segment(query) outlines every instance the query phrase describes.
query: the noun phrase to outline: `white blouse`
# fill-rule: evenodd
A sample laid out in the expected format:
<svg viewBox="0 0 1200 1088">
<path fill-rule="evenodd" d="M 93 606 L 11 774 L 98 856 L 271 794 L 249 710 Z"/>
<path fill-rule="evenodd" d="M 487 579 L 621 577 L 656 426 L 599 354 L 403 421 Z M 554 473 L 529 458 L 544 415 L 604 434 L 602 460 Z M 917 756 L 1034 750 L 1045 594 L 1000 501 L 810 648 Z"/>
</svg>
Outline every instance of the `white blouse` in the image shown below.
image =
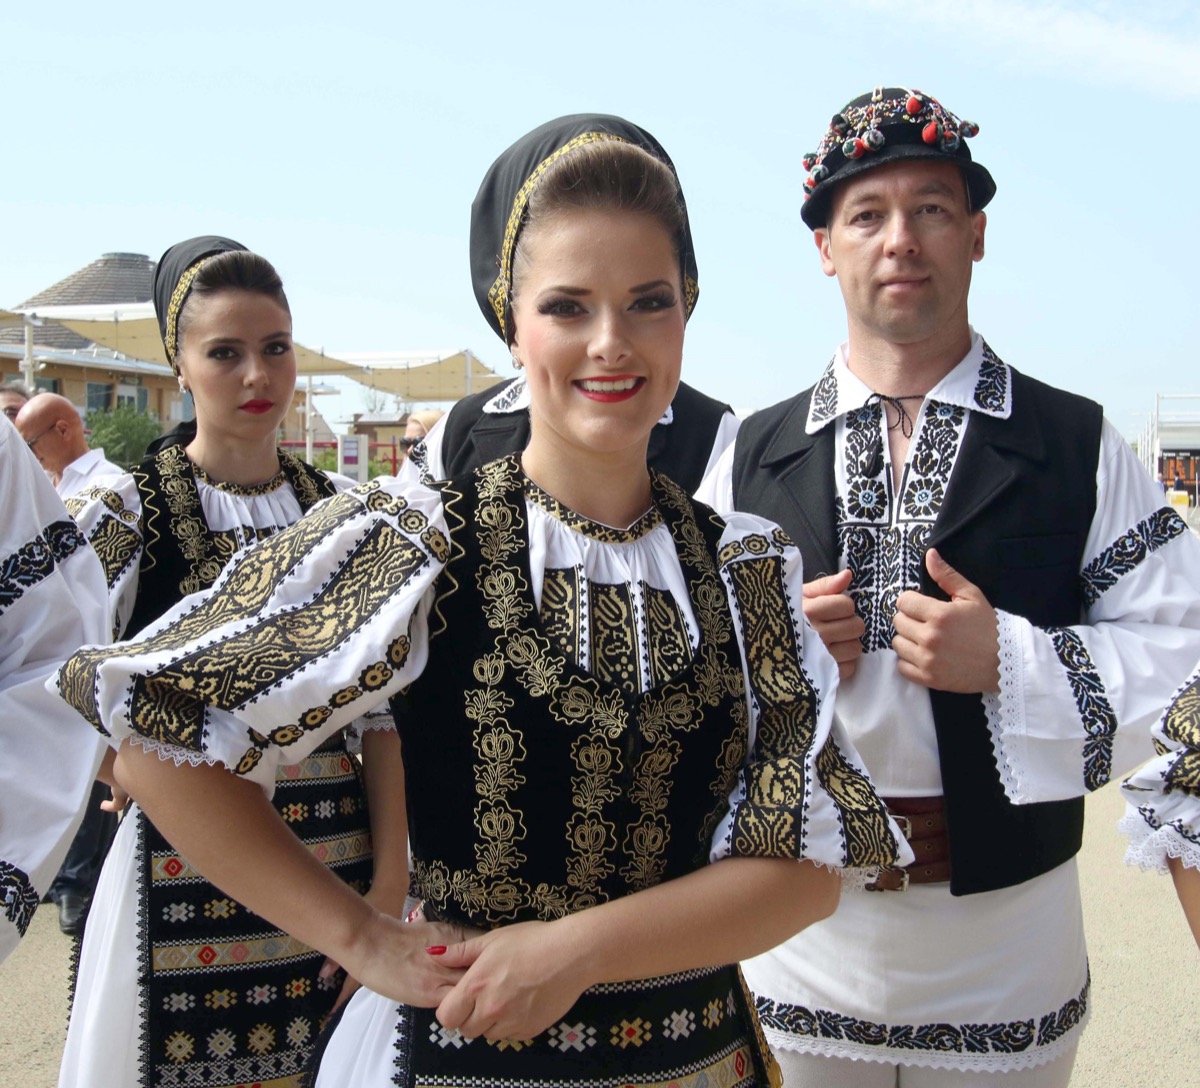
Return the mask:
<svg viewBox="0 0 1200 1088">
<path fill-rule="evenodd" d="M 101 566 L 72 521 L 40 466 L 8 419 L 0 420 L 0 507 L 5 513 L 0 530 L 0 960 L 14 948 L 25 931 L 42 896 L 54 878 L 79 823 L 104 749 L 97 732 L 46 690 L 46 680 L 80 644 L 105 640 L 105 588 Z"/>
</svg>

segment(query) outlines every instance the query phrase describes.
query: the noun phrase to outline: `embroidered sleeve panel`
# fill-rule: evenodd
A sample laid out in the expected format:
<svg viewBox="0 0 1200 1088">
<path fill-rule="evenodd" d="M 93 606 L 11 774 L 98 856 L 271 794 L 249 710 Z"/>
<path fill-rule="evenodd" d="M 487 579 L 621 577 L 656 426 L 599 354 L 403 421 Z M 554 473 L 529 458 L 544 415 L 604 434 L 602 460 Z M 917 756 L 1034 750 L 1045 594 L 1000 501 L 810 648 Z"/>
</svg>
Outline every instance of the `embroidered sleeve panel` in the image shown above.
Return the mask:
<svg viewBox="0 0 1200 1088">
<path fill-rule="evenodd" d="M 387 524 L 374 524 L 320 592 L 302 609 L 266 618 L 135 681 L 130 706 L 131 723 L 136 732 L 155 740 L 198 751 L 202 744 L 203 706 L 232 711 L 282 686 L 294 674 L 338 649 L 429 560 L 425 552 Z M 363 684 L 378 688 L 391 676 L 381 677 L 389 666 L 382 664 L 379 681 L 371 685 L 372 674 L 363 676 Z M 269 737 L 276 744 L 287 743 L 292 734 L 280 730 Z"/>
<path fill-rule="evenodd" d="M 747 856 L 810 857 L 828 864 L 868 867 L 892 864 L 902 852 L 896 831 L 861 764 L 844 752 L 827 725 L 821 725 L 822 699 L 805 667 L 802 614 L 785 579 L 785 557 L 794 548 L 783 535 L 749 534 L 728 542 L 721 553 L 722 568 L 732 590 L 756 721 L 753 746 L 741 775 L 740 788 L 735 792 L 726 836 L 729 854 Z"/>
<path fill-rule="evenodd" d="M 40 897 L 26 872 L 14 865 L 0 859 L 0 903 L 5 917 L 17 930 L 20 935 L 24 936 L 40 901 Z"/>
<path fill-rule="evenodd" d="M 36 536 L 7 556 L 0 557 L 0 616 L 26 592 L 51 575 L 57 566 L 80 548 L 86 548 L 86 541 L 73 521 L 65 520 L 49 524 Z"/>
<path fill-rule="evenodd" d="M 1118 725 L 1107 691 L 1084 642 L 1076 632 L 1068 628 L 1052 628 L 1047 631 L 1074 697 L 1080 720 L 1087 734 L 1083 750 L 1083 775 L 1085 789 L 1093 791 L 1109 781 L 1112 772 L 1113 744 Z"/>
<path fill-rule="evenodd" d="M 1161 547 L 1187 532 L 1186 524 L 1176 511 L 1169 507 L 1163 507 L 1130 529 L 1087 564 L 1081 575 L 1087 607 L 1093 606 L 1107 590 L 1114 586 L 1122 577 L 1132 572 Z"/>
<path fill-rule="evenodd" d="M 1159 730 L 1163 738 L 1172 749 L 1178 746 L 1178 754 L 1168 762 L 1163 777 L 1164 791 L 1168 793 L 1177 790 L 1200 798 L 1200 673 L 1193 676 L 1176 696 L 1164 715 Z"/>
<path fill-rule="evenodd" d="M 127 715 L 130 729 L 152 740 L 199 752 L 204 746 L 205 706 L 230 712 L 258 701 L 316 661 L 334 652 L 380 609 L 415 574 L 448 550 L 448 541 L 424 512 L 371 483 L 341 494 L 286 529 L 240 555 L 199 603 L 152 626 L 145 637 L 112 648 L 83 650 L 70 658 L 59 679 L 63 696 L 94 724 L 101 720 L 100 704 Z M 365 662 L 357 694 L 384 687 L 410 650 L 407 632 L 397 633 L 380 662 Z M 331 707 L 320 707 L 302 716 L 302 724 L 330 717 Z M 331 704 L 340 710 L 355 700 L 338 691 Z M 286 743 L 293 732 L 276 730 L 275 743 Z"/>
</svg>

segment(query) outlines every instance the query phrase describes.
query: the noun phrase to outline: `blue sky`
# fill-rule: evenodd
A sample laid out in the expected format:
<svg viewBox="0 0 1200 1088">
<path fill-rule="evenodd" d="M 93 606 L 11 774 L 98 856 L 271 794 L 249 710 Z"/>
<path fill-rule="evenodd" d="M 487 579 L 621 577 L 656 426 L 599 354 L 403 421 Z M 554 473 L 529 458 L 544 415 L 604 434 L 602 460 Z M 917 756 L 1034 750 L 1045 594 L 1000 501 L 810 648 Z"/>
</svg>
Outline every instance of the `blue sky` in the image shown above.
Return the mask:
<svg viewBox="0 0 1200 1088">
<path fill-rule="evenodd" d="M 918 87 L 982 127 L 971 149 L 996 177 L 999 192 L 989 209 L 988 252 L 975 272 L 971 317 L 1001 357 L 1029 374 L 1099 399 L 1122 432 L 1135 435 L 1158 392 L 1200 392 L 1197 370 L 1200 143 L 1200 6 L 1189 0 L 1034 3 L 1029 0 L 742 0 L 738 3 L 421 3 L 293 3 L 274 12 L 247 2 L 83 4 L 70 2 L 5 14 L 2 78 L 7 134 L 1 197 L 0 305 L 15 304 L 108 251 L 159 252 L 198 232 L 233 235 L 277 263 L 289 292 L 299 341 L 332 352 L 470 348 L 489 365 L 507 371 L 508 355 L 480 316 L 469 287 L 467 241 L 470 202 L 486 167 L 515 137 L 555 115 L 590 110 L 623 114 L 653 132 L 673 156 L 689 199 L 702 293 L 686 339 L 684 378 L 739 407 L 762 407 L 813 383 L 845 331 L 837 285 L 821 274 L 810 234 L 799 218 L 803 157 L 842 103 L 878 84 Z"/>
</svg>

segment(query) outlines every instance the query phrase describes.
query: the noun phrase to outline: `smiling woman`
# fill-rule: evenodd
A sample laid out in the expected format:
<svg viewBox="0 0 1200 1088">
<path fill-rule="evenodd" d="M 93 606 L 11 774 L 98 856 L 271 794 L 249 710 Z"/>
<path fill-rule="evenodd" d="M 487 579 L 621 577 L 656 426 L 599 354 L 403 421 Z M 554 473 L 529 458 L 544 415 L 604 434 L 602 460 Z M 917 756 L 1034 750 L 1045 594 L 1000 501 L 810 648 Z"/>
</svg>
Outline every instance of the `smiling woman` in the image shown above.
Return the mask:
<svg viewBox="0 0 1200 1088">
<path fill-rule="evenodd" d="M 236 561 L 213 593 L 170 614 L 138 644 L 82 651 L 62 670 L 60 688 L 75 706 L 123 738 L 118 773 L 195 868 L 296 937 L 329 953 L 365 983 L 327 1034 L 315 1085 L 663 1085 L 777 1086 L 778 1076 L 735 964 L 831 912 L 839 894 L 833 866 L 876 868 L 908 854 L 831 710 L 838 669 L 802 618 L 802 571 L 794 547 L 771 523 L 739 515 L 724 521 L 646 464 L 649 437 L 678 384 L 685 322 L 698 294 L 686 212 L 670 160 L 647 132 L 619 118 L 584 114 L 551 122 L 516 142 L 489 171 L 473 207 L 471 243 L 478 301 L 528 373 L 532 423 L 529 447 L 435 486 L 380 479 L 339 497 Z M 347 891 L 290 836 L 266 799 L 281 763 L 308 753 L 359 711 L 389 698 L 403 742 L 403 770 L 389 786 L 407 805 L 412 884 L 424 913 L 404 924 Z"/>
</svg>

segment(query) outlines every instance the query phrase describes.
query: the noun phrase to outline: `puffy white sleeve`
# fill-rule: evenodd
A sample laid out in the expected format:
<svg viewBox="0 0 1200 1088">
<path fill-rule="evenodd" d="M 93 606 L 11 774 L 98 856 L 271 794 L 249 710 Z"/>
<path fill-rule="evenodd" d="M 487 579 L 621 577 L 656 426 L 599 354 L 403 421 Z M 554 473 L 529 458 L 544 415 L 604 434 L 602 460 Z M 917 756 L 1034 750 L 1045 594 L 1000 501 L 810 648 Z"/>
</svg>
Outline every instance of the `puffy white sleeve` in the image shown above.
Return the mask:
<svg viewBox="0 0 1200 1088">
<path fill-rule="evenodd" d="M 186 598 L 132 640 L 104 648 L 83 648 L 69 660 L 56 678 L 60 694 L 88 720 L 118 740 L 126 737 L 177 761 L 219 763 L 271 790 L 278 764 L 296 763 L 338 729 L 377 706 L 419 675 L 427 658 L 426 620 L 435 582 L 450 551 L 438 492 L 375 480 L 323 501 L 290 527 L 237 554 L 209 590 Z"/>
<path fill-rule="evenodd" d="M 105 746 L 100 735 L 45 689 L 46 679 L 78 645 L 106 638 L 106 594 L 102 568 L 38 464 L 7 419 L 0 422 L 0 506 L 6 513 L 0 529 L 0 960 L 9 953 L 23 935 L 42 896 L 56 874 L 79 823 Z"/>
<path fill-rule="evenodd" d="M 838 682 L 838 666 L 803 616 L 801 555 L 784 532 L 772 523 L 749 514 L 731 514 L 720 546 L 721 572 L 729 598 L 746 679 L 746 704 L 750 724 L 748 748 L 726 813 L 713 837 L 711 860 L 732 856 L 795 857 L 838 868 L 876 872 L 881 866 L 911 863 L 913 855 L 878 795 L 848 735 L 834 718 L 833 701 Z"/>
<path fill-rule="evenodd" d="M 135 607 L 143 545 L 141 496 L 131 473 L 104 479 L 66 501 L 67 508 L 99 558 L 103 568 L 109 592 L 107 635 L 116 639 L 124 632 Z"/>
<path fill-rule="evenodd" d="M 1097 482 L 1097 503 L 1080 576 L 1085 606 L 1079 625 L 1042 629 L 1015 615 L 999 612 L 1001 680 L 999 693 L 984 697 L 994 749 L 1007 795 L 1016 803 L 1051 801 L 1084 795 L 1152 757 L 1151 727 L 1200 656 L 1200 544 L 1174 509 L 1164 506 L 1162 492 L 1115 429 L 1104 422 Z"/>
<path fill-rule="evenodd" d="M 1168 858 L 1178 858 L 1185 867 L 1200 869 L 1200 669 L 1199 665 L 1173 699 L 1154 729 L 1154 738 L 1160 754 L 1121 785 L 1126 802 L 1126 813 L 1119 826 L 1130 838 L 1125 860 L 1129 864 L 1165 872 Z"/>
</svg>

